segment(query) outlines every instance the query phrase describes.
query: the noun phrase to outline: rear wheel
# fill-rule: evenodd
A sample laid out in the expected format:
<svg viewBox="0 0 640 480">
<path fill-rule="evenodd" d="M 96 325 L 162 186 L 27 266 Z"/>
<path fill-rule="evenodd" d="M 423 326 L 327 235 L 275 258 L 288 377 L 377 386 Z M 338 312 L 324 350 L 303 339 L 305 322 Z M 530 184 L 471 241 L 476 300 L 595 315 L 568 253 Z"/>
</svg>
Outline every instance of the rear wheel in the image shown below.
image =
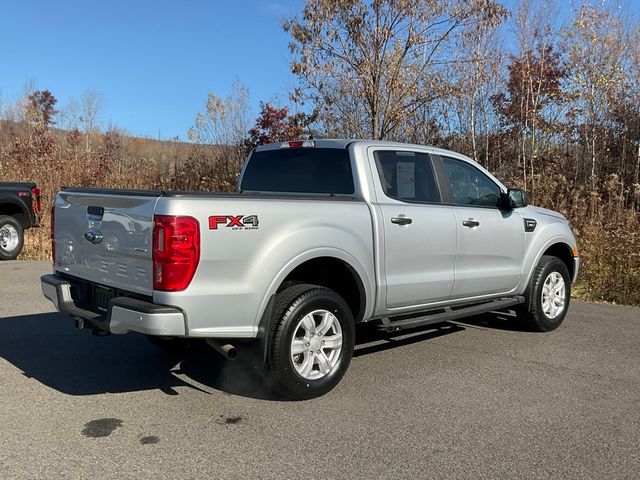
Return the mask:
<svg viewBox="0 0 640 480">
<path fill-rule="evenodd" d="M 544 332 L 553 330 L 559 327 L 565 318 L 569 306 L 571 291 L 571 281 L 568 269 L 564 262 L 557 257 L 544 255 L 539 262 L 532 277 L 527 300 L 518 311 L 518 317 L 524 321 L 535 330 Z"/>
<path fill-rule="evenodd" d="M 0 260 L 15 260 L 21 252 L 24 244 L 24 231 L 22 225 L 13 217 L 5 215 L 0 215 Z"/>
<path fill-rule="evenodd" d="M 274 306 L 267 364 L 274 391 L 289 398 L 298 400 L 314 398 L 327 393 L 337 385 L 348 368 L 353 353 L 354 341 L 354 321 L 348 305 L 338 294 L 327 288 L 306 284 L 302 284 L 289 287 L 278 294 Z"/>
</svg>

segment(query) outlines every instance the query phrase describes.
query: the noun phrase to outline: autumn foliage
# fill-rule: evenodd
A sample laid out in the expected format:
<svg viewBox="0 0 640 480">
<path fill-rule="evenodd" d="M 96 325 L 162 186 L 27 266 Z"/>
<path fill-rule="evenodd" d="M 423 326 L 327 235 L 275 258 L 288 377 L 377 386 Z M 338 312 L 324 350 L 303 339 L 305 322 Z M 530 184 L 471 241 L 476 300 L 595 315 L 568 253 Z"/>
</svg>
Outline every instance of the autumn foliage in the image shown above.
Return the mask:
<svg viewBox="0 0 640 480">
<path fill-rule="evenodd" d="M 293 115 L 289 115 L 288 107 L 284 107 L 278 108 L 269 103 L 260 103 L 260 113 L 255 123 L 255 126 L 249 130 L 249 137 L 246 142 L 247 148 L 253 148 L 260 145 L 281 141 L 300 138 L 305 132 L 306 125 L 310 122 L 306 114 L 300 113 Z"/>
</svg>

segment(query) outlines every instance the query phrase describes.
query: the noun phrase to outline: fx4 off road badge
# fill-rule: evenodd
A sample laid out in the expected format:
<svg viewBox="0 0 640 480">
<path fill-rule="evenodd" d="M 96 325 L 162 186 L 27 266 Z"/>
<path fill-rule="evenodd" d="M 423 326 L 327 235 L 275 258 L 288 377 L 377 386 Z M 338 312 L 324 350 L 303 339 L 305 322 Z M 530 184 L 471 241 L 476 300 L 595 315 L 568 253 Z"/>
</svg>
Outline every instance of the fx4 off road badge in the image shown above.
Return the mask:
<svg viewBox="0 0 640 480">
<path fill-rule="evenodd" d="M 242 215 L 215 215 L 209 217 L 209 229 L 213 230 L 217 230 L 223 227 L 230 228 L 234 230 L 250 230 L 259 228 L 259 221 L 257 215 L 250 215 L 246 216 Z"/>
</svg>

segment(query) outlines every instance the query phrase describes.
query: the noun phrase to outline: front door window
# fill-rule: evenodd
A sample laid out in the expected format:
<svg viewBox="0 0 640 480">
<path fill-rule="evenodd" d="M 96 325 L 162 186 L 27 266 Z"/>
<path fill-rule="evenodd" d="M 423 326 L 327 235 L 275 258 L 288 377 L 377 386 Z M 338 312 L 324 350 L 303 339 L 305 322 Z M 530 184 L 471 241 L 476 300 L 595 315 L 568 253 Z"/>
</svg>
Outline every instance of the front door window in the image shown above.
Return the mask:
<svg viewBox="0 0 640 480">
<path fill-rule="evenodd" d="M 490 179 L 479 170 L 466 162 L 451 158 L 443 157 L 442 161 L 450 183 L 454 202 L 455 204 L 464 205 L 488 206 L 497 207 L 500 196 L 500 188 Z"/>
</svg>

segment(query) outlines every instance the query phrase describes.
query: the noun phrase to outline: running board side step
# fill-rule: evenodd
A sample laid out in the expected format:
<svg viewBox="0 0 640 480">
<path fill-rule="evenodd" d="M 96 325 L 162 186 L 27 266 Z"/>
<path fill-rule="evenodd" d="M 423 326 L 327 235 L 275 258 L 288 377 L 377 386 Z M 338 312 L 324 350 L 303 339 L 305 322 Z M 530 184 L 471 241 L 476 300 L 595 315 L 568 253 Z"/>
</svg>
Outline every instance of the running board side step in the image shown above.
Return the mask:
<svg viewBox="0 0 640 480">
<path fill-rule="evenodd" d="M 410 317 L 406 315 L 388 318 L 382 318 L 382 323 L 377 329 L 388 332 L 392 332 L 435 324 L 467 317 L 505 308 L 524 303 L 526 297 L 520 296 L 513 297 L 503 298 L 468 306 L 452 307 L 444 307 L 439 309 L 435 309 L 430 312 L 423 312 L 417 316 Z"/>
</svg>

